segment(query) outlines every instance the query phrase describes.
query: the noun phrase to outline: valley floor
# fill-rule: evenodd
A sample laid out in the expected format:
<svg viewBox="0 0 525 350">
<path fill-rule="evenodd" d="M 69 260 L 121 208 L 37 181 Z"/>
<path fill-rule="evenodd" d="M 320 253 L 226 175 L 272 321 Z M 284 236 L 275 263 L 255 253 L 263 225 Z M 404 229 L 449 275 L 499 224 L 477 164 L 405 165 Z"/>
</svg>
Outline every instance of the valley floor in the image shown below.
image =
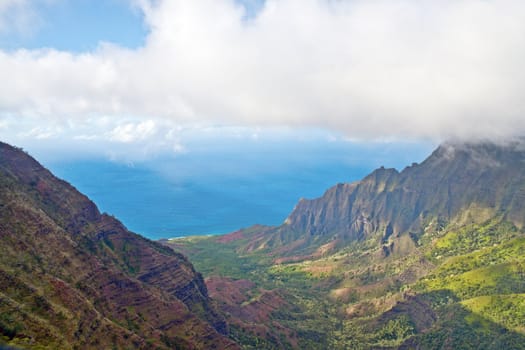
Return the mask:
<svg viewBox="0 0 525 350">
<path fill-rule="evenodd" d="M 427 230 L 419 235 L 397 237 L 395 244 L 405 247 L 386 254 L 377 238 L 352 243 L 341 249 L 329 250 L 322 254 L 283 257 L 269 249 L 249 250 L 251 240 L 264 228 L 257 227 L 218 237 L 193 237 L 163 242 L 179 251 L 183 251 L 204 275 L 211 296 L 218 301 L 231 326 L 231 336 L 246 349 L 317 349 L 321 348 L 344 349 L 525 349 L 525 237 L 524 232 L 498 217 L 480 224 L 456 225 Z"/>
</svg>

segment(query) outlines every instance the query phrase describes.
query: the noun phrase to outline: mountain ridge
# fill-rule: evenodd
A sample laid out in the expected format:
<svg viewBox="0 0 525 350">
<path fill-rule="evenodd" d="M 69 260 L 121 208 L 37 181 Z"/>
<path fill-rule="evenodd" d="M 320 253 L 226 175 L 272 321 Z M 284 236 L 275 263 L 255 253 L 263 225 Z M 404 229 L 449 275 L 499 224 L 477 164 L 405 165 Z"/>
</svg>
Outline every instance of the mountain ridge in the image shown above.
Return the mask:
<svg viewBox="0 0 525 350">
<path fill-rule="evenodd" d="M 510 142 L 504 145 L 497 145 L 489 143 L 474 143 L 470 144 L 446 143 L 440 146 L 420 164 L 414 163 L 401 171 L 380 167 L 360 181 L 335 185 L 318 198 L 310 200 L 301 199 L 282 225 L 254 241 L 249 250 L 291 245 L 290 255 L 302 251 L 309 253 L 328 243 L 340 248 L 349 242 L 363 240 L 372 236 L 380 236 L 384 244 L 391 238 L 409 232 L 417 236 L 421 234 L 427 224 L 433 221 L 442 224 L 459 219 L 460 213 L 471 208 L 482 219 L 500 212 L 518 227 L 522 227 L 525 222 L 523 199 L 525 198 L 525 148 L 521 142 Z M 500 183 L 506 186 L 487 186 L 493 183 Z M 304 244 L 297 243 L 304 239 Z"/>
<path fill-rule="evenodd" d="M 0 143 L 0 299 L 0 341 L 16 347 L 67 348 L 131 347 L 136 348 L 218 348 L 238 349 L 237 345 L 227 338 L 228 328 L 225 320 L 209 297 L 203 278 L 183 255 L 157 243 L 130 232 L 116 219 L 98 211 L 96 205 L 66 182 L 58 179 L 22 150 Z"/>
</svg>

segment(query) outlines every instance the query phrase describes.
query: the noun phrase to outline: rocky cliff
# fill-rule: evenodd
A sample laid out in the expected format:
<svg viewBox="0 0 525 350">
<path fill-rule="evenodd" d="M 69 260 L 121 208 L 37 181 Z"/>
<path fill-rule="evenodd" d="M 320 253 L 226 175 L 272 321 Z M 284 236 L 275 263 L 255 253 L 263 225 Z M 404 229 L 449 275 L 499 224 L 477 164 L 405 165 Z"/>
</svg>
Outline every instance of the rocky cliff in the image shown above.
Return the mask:
<svg viewBox="0 0 525 350">
<path fill-rule="evenodd" d="M 0 344 L 9 344 L 24 348 L 141 348 L 236 349 L 236 345 L 227 338 L 228 326 L 209 297 L 203 280 L 186 258 L 170 249 L 130 232 L 115 218 L 100 213 L 94 203 L 66 182 L 58 179 L 27 154 L 6 144 L 0 143 Z"/>
<path fill-rule="evenodd" d="M 525 148 L 522 142 L 515 141 L 499 145 L 491 143 L 454 144 L 450 142 L 439 147 L 421 164 L 414 164 L 399 172 L 394 169 L 377 169 L 361 181 L 348 184 L 339 184 L 329 189 L 322 197 L 311 200 L 302 199 L 281 227 L 266 232 L 249 246 L 251 250 L 269 247 L 288 246 L 290 253 L 307 252 L 325 245 L 341 246 L 349 242 L 377 236 L 385 243 L 391 238 L 410 233 L 414 239 L 431 226 L 435 229 L 452 221 L 481 221 L 500 213 L 509 221 L 521 228 L 525 222 L 524 200 L 525 196 Z"/>
</svg>

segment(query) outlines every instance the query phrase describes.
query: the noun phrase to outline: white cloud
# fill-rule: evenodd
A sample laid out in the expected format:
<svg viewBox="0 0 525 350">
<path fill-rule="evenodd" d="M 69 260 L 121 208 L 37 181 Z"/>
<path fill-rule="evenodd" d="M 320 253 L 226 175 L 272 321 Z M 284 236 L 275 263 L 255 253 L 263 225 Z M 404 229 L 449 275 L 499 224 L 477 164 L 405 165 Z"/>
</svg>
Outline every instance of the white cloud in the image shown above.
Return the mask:
<svg viewBox="0 0 525 350">
<path fill-rule="evenodd" d="M 110 134 L 110 140 L 113 141 L 125 143 L 129 143 L 144 140 L 149 138 L 156 133 L 156 126 L 155 122 L 151 120 L 146 121 L 137 123 L 128 123 L 121 125 L 119 125 L 112 130 Z"/>
<path fill-rule="evenodd" d="M 39 140 L 43 140 L 55 138 L 61 134 L 62 132 L 61 128 L 57 127 L 35 127 L 33 128 L 27 132 L 23 132 L 19 134 L 19 137 L 24 138 L 33 138 Z"/>
<path fill-rule="evenodd" d="M 87 123 L 100 115 L 113 120 L 125 120 L 130 114 L 146 122 L 110 124 L 101 127 L 111 140 L 127 143 L 143 141 L 156 133 L 155 123 L 263 126 L 322 127 L 342 132 L 350 138 L 389 138 L 506 137 L 525 133 L 525 72 L 522 66 L 525 59 L 525 2 L 518 0 L 268 0 L 256 15 L 248 18 L 242 6 L 233 0 L 134 0 L 144 12 L 150 33 L 143 48 L 131 50 L 105 44 L 94 52 L 75 54 L 53 50 L 0 52 L 0 75 L 5 83 L 0 85 L 0 115 L 15 115 L 62 123 Z"/>
<path fill-rule="evenodd" d="M 94 156 L 126 161 L 138 161 L 165 154 L 178 154 L 187 152 L 184 136 L 189 133 L 172 122 L 134 119 L 109 118 L 104 116 L 92 117 L 82 120 L 66 121 L 58 119 L 53 120 L 36 117 L 5 116 L 0 121 L 0 140 L 15 145 L 24 147 L 40 159 L 53 158 Z M 196 132 L 191 130 L 189 134 Z"/>
</svg>

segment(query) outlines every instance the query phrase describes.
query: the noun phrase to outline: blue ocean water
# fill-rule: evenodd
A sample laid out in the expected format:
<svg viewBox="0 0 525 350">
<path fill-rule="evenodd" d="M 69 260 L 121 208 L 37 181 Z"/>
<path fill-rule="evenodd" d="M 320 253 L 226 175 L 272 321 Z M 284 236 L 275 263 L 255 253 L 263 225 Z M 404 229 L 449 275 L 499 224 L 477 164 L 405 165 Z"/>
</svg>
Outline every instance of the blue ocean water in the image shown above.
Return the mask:
<svg viewBox="0 0 525 350">
<path fill-rule="evenodd" d="M 277 225 L 283 222 L 300 197 L 312 198 L 321 195 L 323 191 L 333 184 L 337 174 L 345 173 L 344 177 L 350 180 L 357 179 L 366 172 L 362 169 L 332 169 L 328 177 L 322 172 L 288 172 L 281 174 L 241 177 L 232 176 L 219 178 L 200 176 L 176 182 L 172 181 L 156 170 L 138 165 L 133 166 L 105 161 L 89 161 L 85 160 L 52 165 L 52 172 L 71 183 L 79 190 L 87 195 L 98 205 L 100 210 L 115 215 L 131 230 L 153 239 L 166 238 L 190 235 L 226 233 L 255 224 Z"/>
<path fill-rule="evenodd" d="M 314 198 L 320 196 L 330 187 L 340 182 L 350 182 L 358 180 L 379 166 L 402 167 L 415 159 L 420 161 L 427 150 L 416 149 L 406 152 L 406 147 L 398 147 L 386 151 L 382 148 L 365 149 L 338 145 L 303 147 L 268 150 L 247 149 L 239 151 L 205 150 L 176 157 L 162 157 L 133 164 L 116 162 L 105 159 L 71 159 L 51 162 L 45 165 L 59 177 L 69 182 L 95 202 L 101 211 L 114 215 L 131 230 L 152 239 L 167 238 L 194 235 L 227 233 L 256 224 L 277 225 L 283 222 L 300 198 Z"/>
</svg>

